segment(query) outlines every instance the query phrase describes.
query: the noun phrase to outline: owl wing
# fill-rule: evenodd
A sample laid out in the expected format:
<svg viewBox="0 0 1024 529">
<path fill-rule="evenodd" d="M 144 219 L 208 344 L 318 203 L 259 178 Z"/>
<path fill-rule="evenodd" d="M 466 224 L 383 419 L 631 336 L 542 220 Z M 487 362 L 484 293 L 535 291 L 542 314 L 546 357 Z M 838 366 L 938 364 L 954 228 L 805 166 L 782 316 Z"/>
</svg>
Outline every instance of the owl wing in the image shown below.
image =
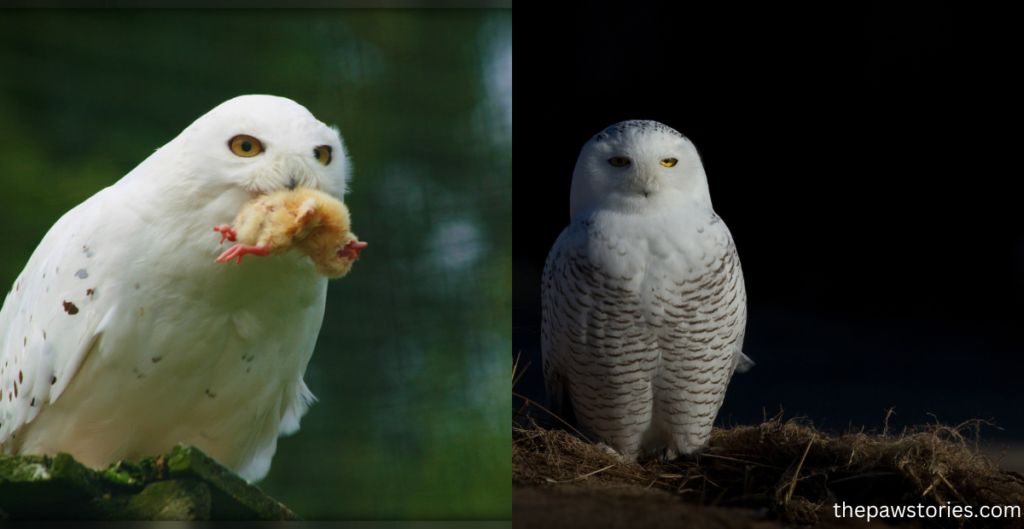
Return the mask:
<svg viewBox="0 0 1024 529">
<path fill-rule="evenodd" d="M 746 321 L 746 294 L 740 262 L 730 232 L 713 214 L 709 220 L 697 224 L 696 236 L 681 237 L 666 246 L 665 258 L 652 262 L 647 271 L 643 291 L 648 298 L 645 314 L 647 324 L 658 331 L 661 360 L 654 384 L 657 389 L 654 429 L 666 432 L 672 439 L 666 439 L 670 452 L 691 453 L 706 445 L 732 375 L 737 370 L 745 370 L 753 364 L 742 352 Z"/>
<path fill-rule="evenodd" d="M 587 347 L 586 327 L 588 299 L 591 295 L 591 285 L 581 277 L 579 269 L 586 261 L 579 251 L 587 247 L 577 226 L 568 225 L 557 238 L 545 263 L 541 284 L 542 325 L 541 330 L 541 348 L 544 364 L 544 379 L 547 387 L 549 410 L 571 424 L 575 419 L 572 393 L 581 389 L 572 385 L 581 385 L 581 378 L 588 374 L 580 369 L 580 361 L 585 359 Z"/>
<path fill-rule="evenodd" d="M 47 404 L 56 401 L 71 381 L 89 352 L 93 349 L 115 310 L 114 296 L 104 295 L 104 283 L 114 271 L 110 265 L 118 258 L 107 248 L 87 242 L 97 240 L 96 234 L 110 228 L 105 222 L 118 223 L 117 212 L 103 211 L 110 193 L 109 187 L 67 213 L 51 228 L 11 288 L 0 312 L 0 442 L 4 443 L 23 425 L 32 421 Z"/>
<path fill-rule="evenodd" d="M 731 235 L 723 224 L 708 226 L 708 231 L 718 232 L 707 238 L 701 252 L 705 260 L 692 265 L 687 271 L 678 266 L 678 260 L 668 259 L 661 263 L 666 269 L 652 269 L 649 278 L 659 283 L 651 289 L 653 312 L 649 315 L 667 326 L 661 328 L 665 339 L 679 344 L 688 351 L 695 352 L 704 350 L 721 351 L 730 358 L 729 373 L 735 371 L 744 372 L 754 365 L 753 361 L 742 352 L 746 323 L 746 292 L 740 261 Z"/>
<path fill-rule="evenodd" d="M 734 371 L 746 372 L 754 362 L 742 352 L 746 323 L 746 293 L 740 261 L 730 232 L 717 216 L 712 213 L 696 222 L 692 219 L 680 221 L 679 225 L 698 224 L 696 237 L 665 237 L 662 246 L 654 251 L 663 255 L 661 259 L 653 260 L 646 270 L 643 284 L 640 289 L 646 299 L 645 305 L 649 307 L 645 314 L 648 325 L 658 330 L 663 345 L 674 345 L 679 357 L 707 359 L 702 351 L 710 351 L 713 357 L 729 359 L 729 376 Z"/>
<path fill-rule="evenodd" d="M 542 346 L 543 368 L 550 412 L 572 423 L 572 401 L 566 376 L 561 359 L 569 354 L 568 345 L 560 335 L 576 314 L 569 312 L 575 308 L 566 297 L 566 288 L 563 284 L 568 261 L 565 248 L 570 228 L 566 228 L 556 240 L 546 260 L 542 276 Z"/>
<path fill-rule="evenodd" d="M 622 239 L 611 237 L 589 218 L 576 218 L 553 245 L 545 267 L 542 285 L 542 349 L 546 382 L 552 411 L 564 418 L 575 416 L 588 432 L 616 449 L 630 454 L 636 451 L 644 425 L 649 422 L 651 410 L 651 376 L 658 363 L 657 335 L 644 329 L 641 297 L 636 290 L 643 263 L 641 252 Z"/>
</svg>

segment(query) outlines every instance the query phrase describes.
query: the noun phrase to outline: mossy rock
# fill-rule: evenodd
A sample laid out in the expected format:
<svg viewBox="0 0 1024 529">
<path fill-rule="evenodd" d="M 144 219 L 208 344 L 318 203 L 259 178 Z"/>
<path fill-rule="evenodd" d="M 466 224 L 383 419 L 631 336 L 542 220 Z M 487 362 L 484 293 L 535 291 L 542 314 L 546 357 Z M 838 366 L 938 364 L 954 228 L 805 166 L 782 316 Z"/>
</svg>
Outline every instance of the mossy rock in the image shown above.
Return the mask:
<svg viewBox="0 0 1024 529">
<path fill-rule="evenodd" d="M 180 445 L 167 454 L 145 458 L 138 462 L 122 461 L 100 470 L 88 468 L 66 453 L 60 453 L 53 457 L 32 455 L 20 456 L 0 456 L 0 519 L 77 520 L 301 520 L 296 514 L 195 447 Z"/>
</svg>

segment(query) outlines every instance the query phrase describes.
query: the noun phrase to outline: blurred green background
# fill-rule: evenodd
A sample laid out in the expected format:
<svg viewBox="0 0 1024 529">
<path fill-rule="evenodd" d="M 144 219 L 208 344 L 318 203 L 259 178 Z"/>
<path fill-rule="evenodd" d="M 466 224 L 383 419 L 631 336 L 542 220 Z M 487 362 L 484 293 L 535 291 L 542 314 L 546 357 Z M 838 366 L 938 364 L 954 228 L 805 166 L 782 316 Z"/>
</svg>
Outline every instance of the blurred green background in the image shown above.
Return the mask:
<svg viewBox="0 0 1024 529">
<path fill-rule="evenodd" d="M 280 441 L 269 476 L 258 485 L 307 519 L 511 519 L 510 391 L 511 303 L 511 10 L 396 10 L 166 11 L 0 11 L 0 264 L 0 284 L 11 284 L 49 227 L 66 211 L 117 180 L 205 112 L 224 101 L 241 94 L 272 94 L 294 99 L 327 124 L 339 126 L 355 168 L 348 198 L 355 232 L 372 244 L 350 275 L 330 284 L 325 321 L 305 380 L 319 400 L 305 417 L 300 432 Z"/>
</svg>

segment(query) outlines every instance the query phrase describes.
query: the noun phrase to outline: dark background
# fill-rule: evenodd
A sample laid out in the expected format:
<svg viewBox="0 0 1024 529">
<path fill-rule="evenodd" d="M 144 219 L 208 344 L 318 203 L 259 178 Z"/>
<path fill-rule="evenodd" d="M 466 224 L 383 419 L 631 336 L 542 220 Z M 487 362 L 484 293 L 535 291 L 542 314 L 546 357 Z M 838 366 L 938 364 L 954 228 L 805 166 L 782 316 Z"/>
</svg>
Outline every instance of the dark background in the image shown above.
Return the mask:
<svg viewBox="0 0 1024 529">
<path fill-rule="evenodd" d="M 887 409 L 895 408 L 889 427 L 988 418 L 1004 429 L 982 428 L 983 439 L 1024 440 L 1022 404 L 1024 259 L 1024 235 L 1018 213 L 1020 84 L 1009 82 L 1019 62 L 1000 38 L 1000 13 L 964 13 L 934 3 L 787 10 L 743 4 L 712 13 L 693 8 L 667 10 L 634 5 L 614 9 L 596 5 L 575 12 L 570 19 L 549 20 L 543 34 L 559 35 L 553 48 L 529 58 L 530 75 L 520 78 L 520 94 L 535 100 L 523 112 L 534 125 L 519 141 L 533 168 L 517 173 L 514 248 L 513 349 L 533 364 L 514 390 L 546 403 L 540 361 L 540 277 L 547 252 L 568 221 L 569 193 L 574 165 L 582 145 L 606 126 L 627 119 L 654 119 L 675 128 L 693 140 L 703 158 L 715 209 L 727 223 L 738 246 L 748 290 L 749 314 L 745 351 L 758 365 L 733 379 L 717 424 L 754 424 L 785 409 L 785 418 L 804 415 L 824 429 L 883 428 Z"/>
</svg>

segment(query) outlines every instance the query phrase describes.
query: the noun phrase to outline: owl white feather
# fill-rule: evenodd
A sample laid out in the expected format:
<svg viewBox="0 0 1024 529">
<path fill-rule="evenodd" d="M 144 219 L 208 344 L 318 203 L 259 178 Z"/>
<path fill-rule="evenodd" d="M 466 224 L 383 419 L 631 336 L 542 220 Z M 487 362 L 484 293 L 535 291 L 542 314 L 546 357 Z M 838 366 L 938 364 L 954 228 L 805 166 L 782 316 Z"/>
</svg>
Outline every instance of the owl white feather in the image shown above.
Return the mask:
<svg viewBox="0 0 1024 529">
<path fill-rule="evenodd" d="M 213 227 L 231 222 L 241 206 L 260 194 L 301 185 L 342 197 L 348 176 L 348 161 L 340 135 L 292 100 L 269 96 L 243 96 L 225 102 L 204 115 L 115 184 L 68 212 L 51 228 L 12 287 L 0 312 L 0 445 L 4 454 L 53 454 L 62 450 L 93 466 L 165 452 L 180 442 L 197 446 L 249 480 L 259 480 L 268 472 L 278 436 L 294 432 L 313 397 L 302 379 L 323 320 L 327 281 L 299 251 L 251 259 L 239 265 L 214 263 L 224 249 Z"/>
<path fill-rule="evenodd" d="M 544 371 L 551 410 L 564 418 L 574 415 L 586 433 L 625 460 L 647 457 L 668 458 L 699 453 L 707 446 L 712 427 L 734 370 L 745 371 L 752 363 L 742 352 L 746 318 L 746 295 L 739 259 L 729 230 L 713 210 L 705 173 L 695 146 L 678 131 L 655 121 L 625 121 L 604 129 L 584 146 L 574 171 L 570 202 L 571 224 L 559 235 L 547 259 L 542 280 L 542 350 Z"/>
</svg>

